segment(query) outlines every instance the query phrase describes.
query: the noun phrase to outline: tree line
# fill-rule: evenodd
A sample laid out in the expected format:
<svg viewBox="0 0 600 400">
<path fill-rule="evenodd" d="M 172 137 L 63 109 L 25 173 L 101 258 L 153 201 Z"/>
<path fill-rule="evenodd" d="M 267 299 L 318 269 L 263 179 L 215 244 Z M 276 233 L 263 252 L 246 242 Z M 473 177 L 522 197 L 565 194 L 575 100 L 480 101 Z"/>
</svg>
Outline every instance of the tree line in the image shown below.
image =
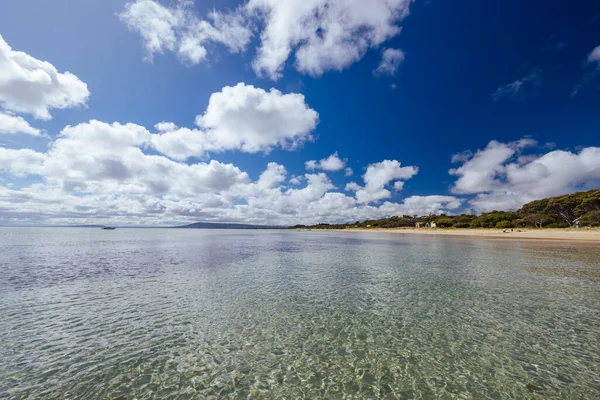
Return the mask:
<svg viewBox="0 0 600 400">
<path fill-rule="evenodd" d="M 497 228 L 502 229 L 528 227 L 543 228 L 566 228 L 576 226 L 600 226 L 600 190 L 589 190 L 591 191 L 580 192 L 533 201 L 526 204 L 516 211 L 493 211 L 479 215 L 463 214 L 459 215 L 397 216 L 376 220 L 357 221 L 340 224 L 329 224 L 323 223 L 309 226 L 303 225 L 297 225 L 289 228 L 334 229 L 357 228 L 391 228 L 414 227 L 419 223 L 424 225 L 434 223 L 440 228 Z"/>
</svg>

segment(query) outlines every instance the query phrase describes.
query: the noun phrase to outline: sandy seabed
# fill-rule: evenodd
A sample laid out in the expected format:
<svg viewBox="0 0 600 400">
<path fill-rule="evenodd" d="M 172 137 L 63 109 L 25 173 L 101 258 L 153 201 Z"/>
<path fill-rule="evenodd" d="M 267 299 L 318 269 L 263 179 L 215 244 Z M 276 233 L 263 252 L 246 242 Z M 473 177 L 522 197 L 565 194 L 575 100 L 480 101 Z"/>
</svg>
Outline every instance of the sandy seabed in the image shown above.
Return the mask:
<svg viewBox="0 0 600 400">
<path fill-rule="evenodd" d="M 528 228 L 508 230 L 498 229 L 451 229 L 435 228 L 431 229 L 425 228 L 368 228 L 364 229 L 358 228 L 343 229 L 344 232 L 379 232 L 407 234 L 462 237 L 477 239 L 499 239 L 522 240 L 563 241 L 573 242 L 600 243 L 600 228 L 564 229 L 534 229 Z"/>
</svg>

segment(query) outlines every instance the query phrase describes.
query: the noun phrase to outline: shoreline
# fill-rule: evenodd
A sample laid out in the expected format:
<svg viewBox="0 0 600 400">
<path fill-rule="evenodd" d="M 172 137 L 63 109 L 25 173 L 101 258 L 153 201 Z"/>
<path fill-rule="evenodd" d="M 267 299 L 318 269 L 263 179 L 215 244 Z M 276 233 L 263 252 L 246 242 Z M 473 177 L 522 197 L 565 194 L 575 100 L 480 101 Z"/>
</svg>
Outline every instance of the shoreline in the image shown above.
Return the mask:
<svg viewBox="0 0 600 400">
<path fill-rule="evenodd" d="M 532 240 L 541 241 L 573 242 L 593 244 L 595 243 L 600 244 L 600 229 L 596 228 L 587 228 L 577 229 L 573 228 L 553 229 L 541 229 L 521 228 L 521 233 L 516 230 L 506 232 L 502 229 L 486 228 L 473 229 L 431 228 L 348 228 L 346 229 L 312 229 L 312 231 L 362 232 L 376 232 L 430 236 L 443 236 L 478 240 L 487 239 L 526 241 Z"/>
</svg>

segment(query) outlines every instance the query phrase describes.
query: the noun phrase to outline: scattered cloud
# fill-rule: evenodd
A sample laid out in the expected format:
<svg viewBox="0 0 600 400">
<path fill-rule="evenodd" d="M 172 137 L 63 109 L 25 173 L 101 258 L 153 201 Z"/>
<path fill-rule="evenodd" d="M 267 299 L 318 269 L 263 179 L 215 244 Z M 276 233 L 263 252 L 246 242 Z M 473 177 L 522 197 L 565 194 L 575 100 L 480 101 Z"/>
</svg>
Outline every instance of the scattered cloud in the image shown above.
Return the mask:
<svg viewBox="0 0 600 400">
<path fill-rule="evenodd" d="M 597 46 L 588 56 L 588 60 L 587 58 L 588 63 L 596 63 L 598 67 L 599 65 L 600 67 L 600 46 Z"/>
<path fill-rule="evenodd" d="M 537 96 L 537 95 L 542 84 L 542 77 L 543 73 L 541 69 L 535 67 L 530 73 L 522 78 L 503 86 L 499 87 L 492 96 L 492 99 L 496 102 L 505 99 L 518 102 L 523 101 L 529 98 Z"/>
<path fill-rule="evenodd" d="M 405 199 L 402 204 L 396 203 L 386 202 L 379 208 L 382 210 L 387 210 L 386 215 L 392 216 L 395 215 L 427 215 L 447 213 L 452 212 L 460 208 L 465 200 L 452 196 L 432 195 L 430 196 L 412 196 Z"/>
<path fill-rule="evenodd" d="M 400 214 L 424 214 L 448 212 L 457 208 L 461 200 L 452 196 L 409 197 L 402 203 L 385 202 L 378 206 L 362 204 L 355 198 L 338 191 L 325 173 L 311 173 L 293 177 L 288 181 L 298 187 L 290 188 L 286 187 L 287 171 L 283 165 L 271 162 L 255 181 L 236 166 L 214 160 L 189 164 L 172 160 L 161 155 L 148 154 L 144 151 L 152 134 L 143 127 L 133 124 L 109 124 L 98 121 L 65 127 L 44 153 L 28 149 L 0 149 L 0 169 L 12 176 L 39 176 L 43 181 L 16 189 L 0 186 L 0 205 L 3 223 L 29 222 L 42 223 L 93 223 L 162 225 L 188 221 L 208 221 L 283 224 L 310 223 L 362 220 Z M 413 174 L 412 166 L 401 169 L 396 161 L 373 164 L 364 176 L 367 189 L 356 186 L 359 191 L 369 190 L 391 179 L 405 179 Z M 382 175 L 381 168 L 391 171 Z"/>
<path fill-rule="evenodd" d="M 339 171 L 345 168 L 347 160 L 345 159 L 340 159 L 337 152 L 334 153 L 327 158 L 319 160 L 321 161 L 312 160 L 305 162 L 305 166 L 307 170 L 313 170 L 320 169 L 326 171 Z"/>
<path fill-rule="evenodd" d="M 465 151 L 452 155 L 451 162 L 454 163 L 464 162 L 469 160 L 473 155 L 473 153 L 469 150 L 465 150 Z"/>
<path fill-rule="evenodd" d="M 517 142 L 503 143 L 492 140 L 485 149 L 476 152 L 458 168 L 450 170 L 450 174 L 459 177 L 450 191 L 455 194 L 473 194 L 477 196 L 469 202 L 473 208 L 480 212 L 515 209 L 532 200 L 564 194 L 582 189 L 597 187 L 600 183 L 600 147 L 589 147 L 581 149 L 578 153 L 560 150 L 551 151 L 544 154 L 520 154 L 524 149 L 538 146 L 532 139 L 523 139 Z"/>
<path fill-rule="evenodd" d="M 170 8 L 154 0 L 139 0 L 128 3 L 119 17 L 131 30 L 137 32 L 142 37 L 149 61 L 154 54 L 169 51 L 176 53 L 183 62 L 196 65 L 207 56 L 206 44 L 211 42 L 224 44 L 231 52 L 243 52 L 255 32 L 261 39 L 252 66 L 257 75 L 275 80 L 281 77 L 285 64 L 293 53 L 295 57 L 295 67 L 299 72 L 313 76 L 319 76 L 330 70 L 340 71 L 362 58 L 369 48 L 376 48 L 400 32 L 400 23 L 409 13 L 410 0 L 355 0 L 351 2 L 328 0 L 250 0 L 229 13 L 211 11 L 206 19 L 201 19 L 193 9 L 191 1 L 180 1 Z"/>
<path fill-rule="evenodd" d="M 309 139 L 318 122 L 318 114 L 306 104 L 304 97 L 298 94 L 284 94 L 274 89 L 268 91 L 241 83 L 212 94 L 206 110 L 196 118 L 196 128 L 182 128 L 169 121 L 157 122 L 153 131 L 133 123 L 108 123 L 95 120 L 66 127 L 50 140 L 47 150 L 0 148 L 0 170 L 6 178 L 30 177 L 17 188 L 8 185 L 0 186 L 1 223 L 95 223 L 160 225 L 188 221 L 209 221 L 284 224 L 346 221 L 382 217 L 395 213 L 429 214 L 451 211 L 461 200 L 452 196 L 409 198 L 403 203 L 385 202 L 376 206 L 368 204 L 392 197 L 388 185 L 400 191 L 403 181 L 417 174 L 417 167 L 401 167 L 399 162 L 387 160 L 370 165 L 363 176 L 364 188 L 354 183 L 354 197 L 341 193 L 324 172 L 287 177 L 288 173 L 283 165 L 271 162 L 255 181 L 236 165 L 213 160 L 202 162 L 183 162 L 189 158 L 227 150 L 235 150 L 252 153 L 269 151 L 275 148 L 293 149 Z M 3 111 L 0 115 L 2 133 L 42 134 L 21 117 Z M 308 163 L 311 168 L 326 171 L 343 171 L 347 177 L 353 173 L 337 152 L 326 158 Z"/>
<path fill-rule="evenodd" d="M 344 175 L 347 177 L 352 176 L 354 172 L 353 172 L 352 168 L 348 167 L 347 166 L 344 170 Z"/>
<path fill-rule="evenodd" d="M 366 204 L 384 199 L 391 198 L 391 192 L 385 187 L 393 181 L 396 181 L 393 188 L 397 191 L 401 190 L 403 186 L 403 181 L 411 178 L 418 173 L 418 168 L 413 166 L 401 167 L 401 163 L 396 160 L 385 160 L 381 162 L 372 164 L 367 167 L 366 173 L 362 176 L 365 184 L 364 188 L 353 182 L 346 185 L 346 190 L 356 191 L 356 198 L 358 202 Z"/>
<path fill-rule="evenodd" d="M 165 157 L 147 154 L 142 151 L 150 140 L 151 134 L 143 127 L 133 124 L 106 123 L 93 120 L 87 123 L 64 127 L 60 134 L 51 144 L 47 152 L 42 153 L 27 149 L 14 150 L 2 153 L 0 168 L 15 174 L 37 175 L 46 178 L 45 186 L 71 194 L 82 195 L 92 193 L 105 196 L 118 196 L 125 194 L 156 196 L 164 195 L 188 198 L 197 195 L 213 196 L 237 183 L 249 183 L 248 175 L 231 164 L 225 164 L 212 160 L 208 163 L 186 164 L 173 161 Z M 24 166 L 20 166 L 19 160 L 23 161 Z"/>
<path fill-rule="evenodd" d="M 9 172 L 16 177 L 31 175 L 37 175 L 43 172 L 43 164 L 47 158 L 45 154 L 28 149 L 7 149 L 0 146 L 0 171 L 4 170 Z"/>
<path fill-rule="evenodd" d="M 26 120 L 19 116 L 12 115 L 12 114 L 0 111 L 0 134 L 24 134 L 34 136 L 41 136 L 42 134 L 40 130 L 32 127 L 29 124 Z"/>
<path fill-rule="evenodd" d="M 307 106 L 303 94 L 285 94 L 273 88 L 269 92 L 251 85 L 240 83 L 232 87 L 227 86 L 220 91 L 211 95 L 208 106 L 204 113 L 195 118 L 198 129 L 180 128 L 171 123 L 162 122 L 155 127 L 161 132 L 151 138 L 152 146 L 160 152 L 176 160 L 184 160 L 190 157 L 201 157 L 210 152 L 220 152 L 228 150 L 238 150 L 249 153 L 268 152 L 277 147 L 291 149 L 300 147 L 308 140 L 312 140 L 311 133 L 318 123 L 318 113 Z"/>
<path fill-rule="evenodd" d="M 355 192 L 362 189 L 362 187 L 355 182 L 349 182 L 345 187 L 345 191 L 353 191 Z"/>
<path fill-rule="evenodd" d="M 582 88 L 588 84 L 593 81 L 600 72 L 600 46 L 596 46 L 588 55 L 583 65 L 583 66 L 587 71 L 581 80 L 576 86 L 571 93 L 571 97 L 576 96 Z"/>
<path fill-rule="evenodd" d="M 172 8 L 161 5 L 157 0 L 138 0 L 126 4 L 124 11 L 118 17 L 133 31 L 137 32 L 142 38 L 147 55 L 147 60 L 151 61 L 155 53 L 161 54 L 165 51 L 175 52 L 183 62 L 193 65 L 200 63 L 207 55 L 206 45 L 211 42 L 224 45 L 233 53 L 242 52 L 251 39 L 252 34 L 242 15 L 235 13 L 222 13 L 214 10 L 208 14 L 207 20 L 200 18 L 194 10 L 193 2 L 185 1 L 180 1 Z"/>
<path fill-rule="evenodd" d="M 373 73 L 377 76 L 388 75 L 393 76 L 396 74 L 401 64 L 405 58 L 405 53 L 399 49 L 388 48 L 383 51 L 382 56 L 380 63 Z"/>
<path fill-rule="evenodd" d="M 52 118 L 50 113 L 50 109 L 63 109 L 85 105 L 90 94 L 86 84 L 73 74 L 69 72 L 60 73 L 50 62 L 41 61 L 23 52 L 13 50 L 0 34 L 0 86 L 0 106 L 7 110 L 15 113 L 30 114 L 37 119 L 48 120 Z"/>
<path fill-rule="evenodd" d="M 319 76 L 330 70 L 340 71 L 362 58 L 368 48 L 375 48 L 400 32 L 399 24 L 409 13 L 410 0 L 358 0 L 350 2 L 343 2 L 328 0 L 291 0 L 287 1 L 269 0 L 250 0 L 247 5 L 248 13 L 265 21 L 265 26 L 260 35 L 261 42 L 253 67 L 258 75 L 274 79 L 280 78 L 285 64 L 293 51 L 295 56 L 295 67 L 299 72 L 313 76 Z"/>
<path fill-rule="evenodd" d="M 299 185 L 303 182 L 304 178 L 304 176 L 293 176 L 289 179 L 289 183 L 293 185 Z"/>
</svg>

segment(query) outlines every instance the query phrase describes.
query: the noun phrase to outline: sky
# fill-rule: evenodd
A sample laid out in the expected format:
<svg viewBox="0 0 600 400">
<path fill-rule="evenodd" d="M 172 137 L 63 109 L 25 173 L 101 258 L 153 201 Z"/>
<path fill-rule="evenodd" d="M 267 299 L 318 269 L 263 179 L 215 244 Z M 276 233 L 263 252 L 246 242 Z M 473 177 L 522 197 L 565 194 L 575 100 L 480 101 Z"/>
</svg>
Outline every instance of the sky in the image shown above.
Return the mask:
<svg viewBox="0 0 600 400">
<path fill-rule="evenodd" d="M 208 1 L 198 0 L 78 0 L 5 0 L 0 3 L 0 225 L 106 224 L 155 226 L 204 221 L 286 225 L 354 221 L 400 215 L 479 213 L 494 210 L 515 210 L 531 200 L 600 187 L 600 3 L 592 0 L 511 0 L 488 2 L 477 0 L 285 0 Z"/>
</svg>

